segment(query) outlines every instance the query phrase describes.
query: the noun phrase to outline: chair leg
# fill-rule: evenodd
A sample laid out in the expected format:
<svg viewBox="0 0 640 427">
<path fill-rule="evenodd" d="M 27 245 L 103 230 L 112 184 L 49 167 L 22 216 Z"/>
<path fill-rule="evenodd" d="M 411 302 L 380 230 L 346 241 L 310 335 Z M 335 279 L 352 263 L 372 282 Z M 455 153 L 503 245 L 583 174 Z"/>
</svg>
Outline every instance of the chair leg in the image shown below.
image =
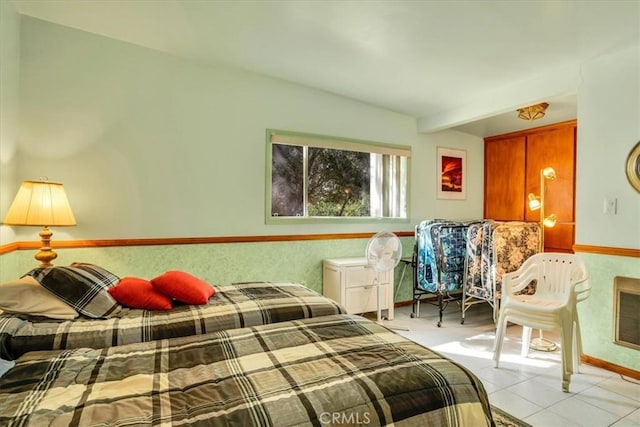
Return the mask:
<svg viewBox="0 0 640 427">
<path fill-rule="evenodd" d="M 494 355 L 493 357 L 494 361 L 494 365 L 497 369 L 499 367 L 499 363 L 500 355 L 502 350 L 504 337 L 507 321 L 506 316 L 501 315 L 498 321 L 495 340 L 494 349 Z"/>
<path fill-rule="evenodd" d="M 574 316 L 573 329 L 573 373 L 579 373 L 580 369 L 581 357 L 583 353 L 580 328 L 579 321 L 576 313 Z"/>
<path fill-rule="evenodd" d="M 561 353 L 562 367 L 562 387 L 564 392 L 569 392 L 569 387 L 571 376 L 573 372 L 573 327 L 562 327 L 561 325 L 560 332 L 562 343 Z M 570 322 L 573 322 L 572 318 Z"/>
<path fill-rule="evenodd" d="M 521 357 L 527 357 L 530 347 L 532 329 L 531 327 L 523 326 L 522 329 L 522 340 L 521 353 Z"/>
</svg>

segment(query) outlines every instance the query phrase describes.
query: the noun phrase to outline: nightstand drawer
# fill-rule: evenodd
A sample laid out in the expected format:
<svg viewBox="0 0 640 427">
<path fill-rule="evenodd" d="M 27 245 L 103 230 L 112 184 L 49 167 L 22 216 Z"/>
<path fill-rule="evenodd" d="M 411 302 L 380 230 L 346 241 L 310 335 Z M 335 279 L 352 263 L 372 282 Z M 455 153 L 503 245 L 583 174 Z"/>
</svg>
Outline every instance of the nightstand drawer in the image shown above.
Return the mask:
<svg viewBox="0 0 640 427">
<path fill-rule="evenodd" d="M 377 311 L 377 298 L 376 294 L 377 290 L 375 285 L 369 285 L 369 286 L 346 288 L 346 299 L 347 303 L 345 307 L 348 314 L 358 314 Z M 388 305 L 388 286 L 384 285 L 380 285 L 380 309 L 387 309 Z"/>
<path fill-rule="evenodd" d="M 370 285 L 374 283 L 375 277 L 375 271 L 371 268 L 367 266 L 358 266 L 356 267 L 349 267 L 345 268 L 345 281 L 346 279 L 345 285 L 347 288 L 356 287 L 361 287 Z"/>
</svg>

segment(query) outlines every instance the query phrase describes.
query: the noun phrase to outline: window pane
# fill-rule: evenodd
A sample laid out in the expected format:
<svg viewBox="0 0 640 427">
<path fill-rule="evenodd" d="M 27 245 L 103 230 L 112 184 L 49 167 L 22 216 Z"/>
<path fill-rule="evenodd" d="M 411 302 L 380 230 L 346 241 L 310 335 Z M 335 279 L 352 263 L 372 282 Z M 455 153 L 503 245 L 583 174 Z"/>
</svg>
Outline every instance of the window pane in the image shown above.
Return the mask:
<svg viewBox="0 0 640 427">
<path fill-rule="evenodd" d="M 270 180 L 267 184 L 267 197 L 271 202 L 267 215 L 267 221 L 274 217 L 285 218 L 297 217 L 314 218 L 407 218 L 407 184 L 408 162 L 411 152 L 410 147 L 333 137 L 272 130 L 267 129 L 268 153 L 270 153 Z"/>
<path fill-rule="evenodd" d="M 304 180 L 304 151 L 302 146 L 272 144 L 272 177 L 271 200 L 271 216 L 300 216 L 304 214 L 304 190 L 303 186 Z"/>
<path fill-rule="evenodd" d="M 308 185 L 308 216 L 370 216 L 370 154 L 366 153 L 333 149 L 308 147 L 308 168 L 309 172 Z"/>
</svg>

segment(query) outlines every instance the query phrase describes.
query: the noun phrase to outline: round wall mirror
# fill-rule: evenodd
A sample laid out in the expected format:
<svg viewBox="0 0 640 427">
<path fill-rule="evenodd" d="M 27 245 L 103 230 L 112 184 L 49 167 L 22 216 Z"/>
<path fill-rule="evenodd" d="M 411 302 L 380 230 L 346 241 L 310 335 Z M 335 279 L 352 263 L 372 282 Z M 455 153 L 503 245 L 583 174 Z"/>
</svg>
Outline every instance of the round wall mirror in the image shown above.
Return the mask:
<svg viewBox="0 0 640 427">
<path fill-rule="evenodd" d="M 640 193 L 640 142 L 638 142 L 631 151 L 627 159 L 626 170 L 627 177 L 630 183 L 635 190 Z"/>
</svg>

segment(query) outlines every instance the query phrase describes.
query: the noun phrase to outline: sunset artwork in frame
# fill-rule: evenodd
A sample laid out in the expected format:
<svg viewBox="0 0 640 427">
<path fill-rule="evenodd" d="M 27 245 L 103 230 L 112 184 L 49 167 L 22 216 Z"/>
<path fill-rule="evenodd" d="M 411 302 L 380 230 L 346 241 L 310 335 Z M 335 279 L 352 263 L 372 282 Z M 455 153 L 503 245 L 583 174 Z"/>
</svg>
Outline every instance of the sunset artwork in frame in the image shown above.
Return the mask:
<svg viewBox="0 0 640 427">
<path fill-rule="evenodd" d="M 466 197 L 466 150 L 451 149 L 442 147 L 437 147 L 437 199 L 443 199 L 464 200 Z"/>
</svg>

